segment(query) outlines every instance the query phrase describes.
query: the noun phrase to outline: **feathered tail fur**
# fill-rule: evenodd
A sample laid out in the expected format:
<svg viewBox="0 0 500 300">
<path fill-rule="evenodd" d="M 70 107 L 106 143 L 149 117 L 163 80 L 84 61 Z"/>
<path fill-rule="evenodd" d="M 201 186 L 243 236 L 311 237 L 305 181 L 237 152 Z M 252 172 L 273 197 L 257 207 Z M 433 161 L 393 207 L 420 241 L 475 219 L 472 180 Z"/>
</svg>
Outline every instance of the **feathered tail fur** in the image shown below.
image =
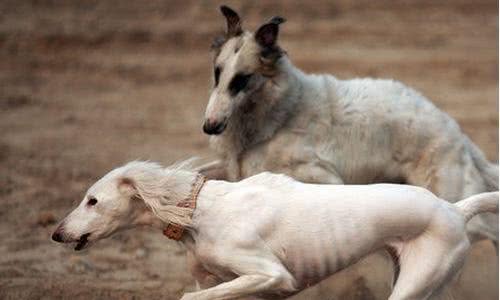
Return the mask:
<svg viewBox="0 0 500 300">
<path fill-rule="evenodd" d="M 495 192 L 490 192 L 477 194 L 455 203 L 456 207 L 461 211 L 464 216 L 466 222 L 468 222 L 471 218 L 480 213 L 488 212 L 498 214 L 499 204 L 499 191 Z"/>
</svg>

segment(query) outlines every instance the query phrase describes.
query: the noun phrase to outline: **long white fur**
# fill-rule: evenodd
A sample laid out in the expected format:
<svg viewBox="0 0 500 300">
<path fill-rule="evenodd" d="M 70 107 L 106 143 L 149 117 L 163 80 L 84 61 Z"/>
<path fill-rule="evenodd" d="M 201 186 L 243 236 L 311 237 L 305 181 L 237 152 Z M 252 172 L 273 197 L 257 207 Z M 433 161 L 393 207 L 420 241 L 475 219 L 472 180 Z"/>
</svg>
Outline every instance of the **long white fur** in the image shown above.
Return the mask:
<svg viewBox="0 0 500 300">
<path fill-rule="evenodd" d="M 192 186 L 193 176 L 192 172 L 187 171 L 186 168 L 192 164 L 192 159 L 170 167 L 166 169 L 157 164 L 152 163 L 132 162 L 122 168 L 121 177 L 131 179 L 131 183 L 137 194 L 158 218 L 165 222 L 173 222 L 185 226 L 189 226 L 191 222 L 191 209 L 176 206 L 176 204 L 182 200 L 186 200 L 190 195 Z"/>
<path fill-rule="evenodd" d="M 400 265 L 400 273 L 389 299 L 425 299 L 438 293 L 460 269 L 470 246 L 465 230 L 466 220 L 474 214 L 487 211 L 494 213 L 498 211 L 498 192 L 476 195 L 454 205 L 442 200 L 423 188 L 406 185 L 383 184 L 373 185 L 321 185 L 301 183 L 287 176 L 265 172 L 235 183 L 210 180 L 201 188 L 194 213 L 187 223 L 188 230 L 181 242 L 187 247 L 191 272 L 203 290 L 185 294 L 183 300 L 234 299 L 244 297 L 279 299 L 292 295 L 350 265 L 369 254 L 388 247 L 396 250 Z M 77 242 L 79 236 L 88 234 L 91 243 L 119 230 L 141 225 L 150 225 L 161 230 L 170 221 L 178 221 L 177 214 L 171 211 L 178 201 L 183 200 L 195 178 L 196 172 L 163 169 L 157 163 L 135 162 L 110 172 L 91 187 L 81 204 L 62 222 L 57 231 L 64 232 L 64 242 Z M 88 195 L 99 199 L 95 206 L 86 206 Z"/>
<path fill-rule="evenodd" d="M 384 182 L 402 182 L 427 188 L 442 198 L 453 202 L 481 192 L 498 190 L 498 166 L 487 161 L 484 155 L 460 129 L 457 123 L 418 92 L 397 81 L 367 78 L 362 79 L 342 80 L 330 75 L 306 74 L 296 67 L 286 55 L 277 60 L 272 76 L 260 74 L 261 50 L 254 37 L 254 33 L 246 31 L 241 35 L 229 37 L 217 53 L 213 64 L 221 68 L 220 83 L 212 89 L 205 115 L 206 122 L 227 122 L 227 128 L 219 135 L 211 135 L 210 142 L 221 158 L 219 168 L 228 170 L 226 179 L 235 181 L 266 171 L 286 174 L 302 182 L 340 184 L 358 184 Z M 488 238 L 498 241 L 498 216 L 487 216 L 480 219 L 476 218 L 469 225 L 472 240 Z M 229 93 L 228 87 L 234 74 L 254 74 L 248 89 L 234 96 Z"/>
</svg>

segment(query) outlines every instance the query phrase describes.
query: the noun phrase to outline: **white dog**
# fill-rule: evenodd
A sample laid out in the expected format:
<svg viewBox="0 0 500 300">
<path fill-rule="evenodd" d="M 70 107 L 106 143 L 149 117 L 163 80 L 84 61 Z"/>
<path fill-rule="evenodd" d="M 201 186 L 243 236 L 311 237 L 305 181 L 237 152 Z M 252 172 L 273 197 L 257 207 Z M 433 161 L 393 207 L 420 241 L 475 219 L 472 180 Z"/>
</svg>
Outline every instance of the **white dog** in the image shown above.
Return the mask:
<svg viewBox="0 0 500 300">
<path fill-rule="evenodd" d="M 140 225 L 149 225 L 164 229 L 167 235 L 180 241 L 186 246 L 190 256 L 192 273 L 204 290 L 185 294 L 182 299 L 232 299 L 244 297 L 283 298 L 292 295 L 380 249 L 388 249 L 397 262 L 399 274 L 390 299 L 426 299 L 440 290 L 461 267 L 469 248 L 465 225 L 474 215 L 484 212 L 496 213 L 498 209 L 498 192 L 479 194 L 453 204 L 443 201 L 427 190 L 416 186 L 383 184 L 373 185 L 321 185 L 300 183 L 287 176 L 263 173 L 235 183 L 223 181 L 206 181 L 196 172 L 180 168 L 163 168 L 157 164 L 145 162 L 133 162 L 110 172 L 90 188 L 79 206 L 64 219 L 51 237 L 58 242 L 76 242 L 76 250 L 82 249 L 94 242 L 119 230 Z"/>
<path fill-rule="evenodd" d="M 487 161 L 484 155 L 460 129 L 457 123 L 418 92 L 397 81 L 366 78 L 367 79 L 341 80 L 331 75 L 306 74 L 295 66 L 278 44 L 279 25 L 285 20 L 276 16 L 253 32 L 243 31 L 239 14 L 224 5 L 221 10 L 227 20 L 227 31 L 224 37 L 216 40 L 214 47 L 214 84 L 205 113 L 204 131 L 211 136 L 211 145 L 219 154 L 223 163 L 218 169 L 227 171 L 224 177 L 233 182 L 266 171 L 286 174 L 302 182 L 337 184 L 362 184 L 386 182 L 403 183 L 425 187 L 443 199 L 454 202 L 477 193 L 498 190 L 498 166 Z M 468 223 L 472 240 L 487 238 L 498 241 L 498 217 L 484 215 Z"/>
</svg>

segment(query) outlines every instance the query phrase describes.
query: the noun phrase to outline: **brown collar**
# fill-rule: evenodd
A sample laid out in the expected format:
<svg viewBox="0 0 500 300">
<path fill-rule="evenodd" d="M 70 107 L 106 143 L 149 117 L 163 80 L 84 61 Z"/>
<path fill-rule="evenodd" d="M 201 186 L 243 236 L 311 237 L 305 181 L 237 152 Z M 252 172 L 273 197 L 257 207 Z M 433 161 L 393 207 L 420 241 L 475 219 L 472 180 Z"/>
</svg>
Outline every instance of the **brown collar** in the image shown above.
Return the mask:
<svg viewBox="0 0 500 300">
<path fill-rule="evenodd" d="M 189 197 L 181 201 L 177 205 L 178 207 L 193 208 L 193 212 L 196 207 L 197 198 L 201 189 L 206 181 L 206 177 L 201 174 L 197 174 L 196 178 L 192 186 L 192 189 Z M 163 234 L 170 239 L 178 241 L 182 238 L 185 228 L 178 224 L 172 222 L 167 225 L 163 231 Z"/>
</svg>

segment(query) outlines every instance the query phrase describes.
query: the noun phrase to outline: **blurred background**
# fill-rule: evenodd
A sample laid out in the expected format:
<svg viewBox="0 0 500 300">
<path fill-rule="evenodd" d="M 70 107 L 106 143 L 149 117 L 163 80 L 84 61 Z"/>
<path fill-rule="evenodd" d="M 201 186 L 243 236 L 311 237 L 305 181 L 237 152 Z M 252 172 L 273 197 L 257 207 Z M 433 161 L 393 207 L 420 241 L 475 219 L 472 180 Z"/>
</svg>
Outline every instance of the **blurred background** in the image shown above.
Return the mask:
<svg viewBox="0 0 500 300">
<path fill-rule="evenodd" d="M 178 299 L 184 291 L 193 290 L 193 281 L 186 268 L 184 251 L 181 246 L 150 229 L 131 230 L 100 242 L 89 250 L 79 253 L 51 242 L 49 236 L 56 223 L 80 201 L 89 185 L 109 170 L 132 159 L 148 159 L 167 164 L 193 155 L 213 156 L 201 127 L 212 74 L 210 46 L 213 37 L 224 30 L 225 23 L 218 11 L 219 1 L 2 1 L 0 8 L 0 299 L 7 299 L 161 299 Z M 461 1 L 370 1 L 317 0 L 313 1 L 225 1 L 242 15 L 245 28 L 252 30 L 275 14 L 288 18 L 280 33 L 280 43 L 296 65 L 309 72 L 332 73 L 340 78 L 367 77 L 395 78 L 417 89 L 457 120 L 466 134 L 494 161 L 498 161 L 498 2 L 493 0 Z M 386 299 L 389 293 L 390 267 L 376 254 L 292 299 Z M 498 260 L 490 243 L 483 242 L 474 246 L 462 276 L 447 294 L 448 299 L 498 299 Z"/>
</svg>

